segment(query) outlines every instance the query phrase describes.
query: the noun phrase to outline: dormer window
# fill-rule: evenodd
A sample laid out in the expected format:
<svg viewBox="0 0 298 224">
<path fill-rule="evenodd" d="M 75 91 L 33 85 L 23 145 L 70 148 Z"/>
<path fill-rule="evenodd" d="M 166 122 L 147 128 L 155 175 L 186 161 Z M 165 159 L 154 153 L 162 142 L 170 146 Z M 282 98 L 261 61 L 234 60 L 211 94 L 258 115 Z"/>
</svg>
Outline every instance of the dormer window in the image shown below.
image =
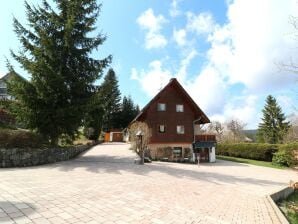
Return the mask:
<svg viewBox="0 0 298 224">
<path fill-rule="evenodd" d="M 184 106 L 180 104 L 177 104 L 176 107 L 176 112 L 184 112 Z"/>
<path fill-rule="evenodd" d="M 166 104 L 162 103 L 158 103 L 157 110 L 160 111 L 166 111 Z"/>
</svg>

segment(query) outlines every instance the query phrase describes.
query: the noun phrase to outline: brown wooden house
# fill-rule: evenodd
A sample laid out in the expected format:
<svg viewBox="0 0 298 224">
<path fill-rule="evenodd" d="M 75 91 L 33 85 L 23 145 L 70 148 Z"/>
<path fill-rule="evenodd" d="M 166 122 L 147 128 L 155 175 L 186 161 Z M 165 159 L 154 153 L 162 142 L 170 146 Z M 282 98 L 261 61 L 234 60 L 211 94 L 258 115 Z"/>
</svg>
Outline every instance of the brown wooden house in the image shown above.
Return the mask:
<svg viewBox="0 0 298 224">
<path fill-rule="evenodd" d="M 146 122 L 152 131 L 152 136 L 150 140 L 150 144 L 148 146 L 150 152 L 150 156 L 154 159 L 162 159 L 172 161 L 181 161 L 183 160 L 196 161 L 197 155 L 193 153 L 196 152 L 196 148 L 200 148 L 199 144 L 192 144 L 200 141 L 207 142 L 201 137 L 197 136 L 199 128 L 199 125 L 210 123 L 209 119 L 175 78 L 172 78 L 168 84 L 144 107 L 140 113 L 133 121 L 137 121 Z M 207 150 L 197 150 L 198 155 L 200 155 L 200 161 L 209 161 L 213 160 L 209 154 L 209 149 Z M 208 142 L 212 138 L 212 142 L 215 142 L 215 136 L 208 138 Z M 209 147 L 205 144 L 204 149 Z"/>
</svg>

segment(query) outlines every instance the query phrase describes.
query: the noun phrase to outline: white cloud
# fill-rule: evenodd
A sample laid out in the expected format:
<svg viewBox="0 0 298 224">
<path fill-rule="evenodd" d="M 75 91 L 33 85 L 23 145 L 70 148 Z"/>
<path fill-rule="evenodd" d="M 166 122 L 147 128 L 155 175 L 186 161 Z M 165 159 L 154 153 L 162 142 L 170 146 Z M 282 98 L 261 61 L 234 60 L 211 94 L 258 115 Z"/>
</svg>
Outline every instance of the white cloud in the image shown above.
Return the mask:
<svg viewBox="0 0 298 224">
<path fill-rule="evenodd" d="M 180 15 L 181 15 L 181 11 L 178 9 L 178 4 L 179 0 L 172 0 L 171 6 L 169 12 L 171 17 L 176 17 Z"/>
<path fill-rule="evenodd" d="M 134 67 L 132 70 L 131 79 L 138 80 L 141 85 L 144 92 L 151 97 L 155 96 L 169 81 L 172 77 L 170 71 L 162 68 L 162 62 L 158 60 L 155 60 L 150 63 L 147 71 L 143 70 L 142 69 L 139 73 Z"/>
<path fill-rule="evenodd" d="M 190 64 L 194 58 L 198 55 L 197 51 L 194 49 L 192 49 L 184 58 L 181 62 L 180 65 L 180 69 L 179 69 L 177 74 L 176 75 L 176 76 L 180 81 L 185 82 L 185 81 L 187 77 L 187 69 Z"/>
<path fill-rule="evenodd" d="M 137 79 L 146 93 L 152 96 L 157 93 L 160 88 L 165 85 L 174 74 L 198 104 L 211 119 L 225 121 L 231 118 L 236 118 L 248 124 L 247 128 L 255 128 L 259 122 L 261 117 L 260 102 L 264 101 L 256 95 L 273 94 L 286 88 L 294 83 L 296 76 L 285 71 L 280 71 L 276 64 L 280 62 L 298 61 L 297 48 L 297 42 L 291 35 L 293 28 L 289 21 L 290 15 L 297 15 L 298 5 L 295 0 L 284 2 L 277 0 L 266 0 L 262 1 L 254 0 L 249 1 L 240 0 L 227 1 L 228 10 L 227 15 L 227 22 L 223 24 L 216 24 L 211 13 L 205 12 L 197 14 L 190 12 L 186 13 L 187 22 L 184 28 L 173 28 L 173 39 L 178 45 L 182 58 L 177 67 L 165 67 L 161 61 L 152 61 L 146 70 L 132 70 L 132 78 Z M 195 77 L 188 76 L 187 71 L 190 65 L 195 62 L 198 52 L 196 40 L 199 36 L 205 38 L 210 44 L 210 48 L 205 52 L 206 60 L 201 69 Z M 148 16 L 153 18 L 151 22 L 139 20 L 138 23 L 149 32 L 158 34 L 165 22 L 164 16 L 154 16 L 154 12 L 147 11 Z M 279 96 L 278 101 L 285 106 L 291 104 L 291 98 Z M 234 96 L 230 91 L 236 83 L 241 85 L 240 90 L 233 92 Z M 172 1 L 173 8 L 177 7 L 177 1 Z M 156 18 L 159 18 L 162 22 L 156 22 Z M 187 39 L 192 40 L 191 45 Z M 167 45 L 166 42 L 159 45 Z"/>
<path fill-rule="evenodd" d="M 154 15 L 154 11 L 150 8 L 149 9 L 145 11 L 137 18 L 137 22 L 141 28 L 145 29 L 147 32 L 145 36 L 145 47 L 148 49 L 165 47 L 167 44 L 167 40 L 160 32 L 161 28 L 162 30 L 162 25 L 166 23 L 167 21 L 164 17 L 163 15 Z"/>
<path fill-rule="evenodd" d="M 174 28 L 173 33 L 173 37 L 176 43 L 180 46 L 184 46 L 186 43 L 186 31 L 187 30 L 183 29 L 176 30 L 176 28 Z"/>
<path fill-rule="evenodd" d="M 201 14 L 196 15 L 192 12 L 187 12 L 187 27 L 186 25 L 187 30 L 194 32 L 198 35 L 211 33 L 214 29 L 215 25 L 212 14 L 207 12 L 199 13 Z"/>
<path fill-rule="evenodd" d="M 226 102 L 226 86 L 220 75 L 217 70 L 211 67 L 206 67 L 195 79 L 191 81 L 187 81 L 184 85 L 186 89 L 203 111 L 204 111 L 208 114 L 213 114 L 222 113 L 223 106 Z"/>
<path fill-rule="evenodd" d="M 159 33 L 155 33 L 149 32 L 146 34 L 145 41 L 145 45 L 147 49 L 160 48 L 161 48 L 167 45 L 167 41 L 165 37 Z"/>
<path fill-rule="evenodd" d="M 227 14 L 228 22 L 222 26 L 217 25 L 214 32 L 210 34 L 208 39 L 211 44 L 211 48 L 208 52 L 208 56 L 210 65 L 218 69 L 222 75 L 226 76 L 231 84 L 239 82 L 244 84 L 251 92 L 266 92 L 283 88 L 293 82 L 294 76 L 280 71 L 275 63 L 289 60 L 292 56 L 298 59 L 297 53 L 295 55 L 293 50 L 297 44 L 288 34 L 292 28 L 288 17 L 298 11 L 296 0 L 287 1 L 287 3 L 276 0 L 272 1 L 267 0 L 263 1 L 253 0 L 250 1 L 236 0 L 229 5 Z"/>
</svg>

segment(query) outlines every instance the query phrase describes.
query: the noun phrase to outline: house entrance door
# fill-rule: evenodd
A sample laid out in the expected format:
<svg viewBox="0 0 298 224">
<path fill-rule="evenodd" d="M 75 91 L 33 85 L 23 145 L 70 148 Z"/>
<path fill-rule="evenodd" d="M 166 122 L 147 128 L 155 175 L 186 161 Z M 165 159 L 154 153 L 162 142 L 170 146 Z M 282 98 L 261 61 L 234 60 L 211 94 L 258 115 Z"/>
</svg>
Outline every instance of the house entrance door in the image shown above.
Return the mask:
<svg viewBox="0 0 298 224">
<path fill-rule="evenodd" d="M 209 148 L 202 148 L 199 150 L 200 156 L 200 162 L 209 162 Z"/>
</svg>

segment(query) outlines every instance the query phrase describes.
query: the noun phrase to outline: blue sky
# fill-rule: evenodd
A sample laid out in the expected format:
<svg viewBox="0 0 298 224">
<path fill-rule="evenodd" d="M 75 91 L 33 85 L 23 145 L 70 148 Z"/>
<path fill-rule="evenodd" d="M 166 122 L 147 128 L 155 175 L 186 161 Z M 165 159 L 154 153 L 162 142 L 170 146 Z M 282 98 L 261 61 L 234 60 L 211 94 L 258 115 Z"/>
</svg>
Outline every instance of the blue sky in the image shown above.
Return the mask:
<svg viewBox="0 0 298 224">
<path fill-rule="evenodd" d="M 297 16 L 298 4 L 295 0 L 282 1 L 278 0 L 216 0 L 212 1 L 198 0 L 133 0 L 127 1 L 103 0 L 102 12 L 98 21 L 98 30 L 106 34 L 108 39 L 98 51 L 93 53 L 93 57 L 101 58 L 109 54 L 113 54 L 113 61 L 112 66 L 118 75 L 121 92 L 125 95 L 131 95 L 135 102 L 142 107 L 168 82 L 171 77 L 176 77 L 198 104 L 212 120 L 218 120 L 222 122 L 235 118 L 247 123 L 247 128 L 256 128 L 261 116 L 261 112 L 265 99 L 268 94 L 275 96 L 287 115 L 294 113 L 294 107 L 298 102 L 297 89 L 297 75 L 280 68 L 279 63 L 291 61 L 297 62 L 298 57 L 297 50 L 298 42 L 293 37 L 294 31 L 289 19 L 291 15 Z M 7 73 L 5 57 L 10 58 L 9 49 L 17 50 L 20 45 L 12 29 L 12 14 L 25 25 L 26 21 L 23 0 L 13 0 L 1 5 L 0 12 L 0 75 Z M 19 73 L 27 77 L 29 76 L 12 61 Z M 29 3 L 36 4 L 41 1 L 35 0 L 30 0 Z"/>
</svg>

